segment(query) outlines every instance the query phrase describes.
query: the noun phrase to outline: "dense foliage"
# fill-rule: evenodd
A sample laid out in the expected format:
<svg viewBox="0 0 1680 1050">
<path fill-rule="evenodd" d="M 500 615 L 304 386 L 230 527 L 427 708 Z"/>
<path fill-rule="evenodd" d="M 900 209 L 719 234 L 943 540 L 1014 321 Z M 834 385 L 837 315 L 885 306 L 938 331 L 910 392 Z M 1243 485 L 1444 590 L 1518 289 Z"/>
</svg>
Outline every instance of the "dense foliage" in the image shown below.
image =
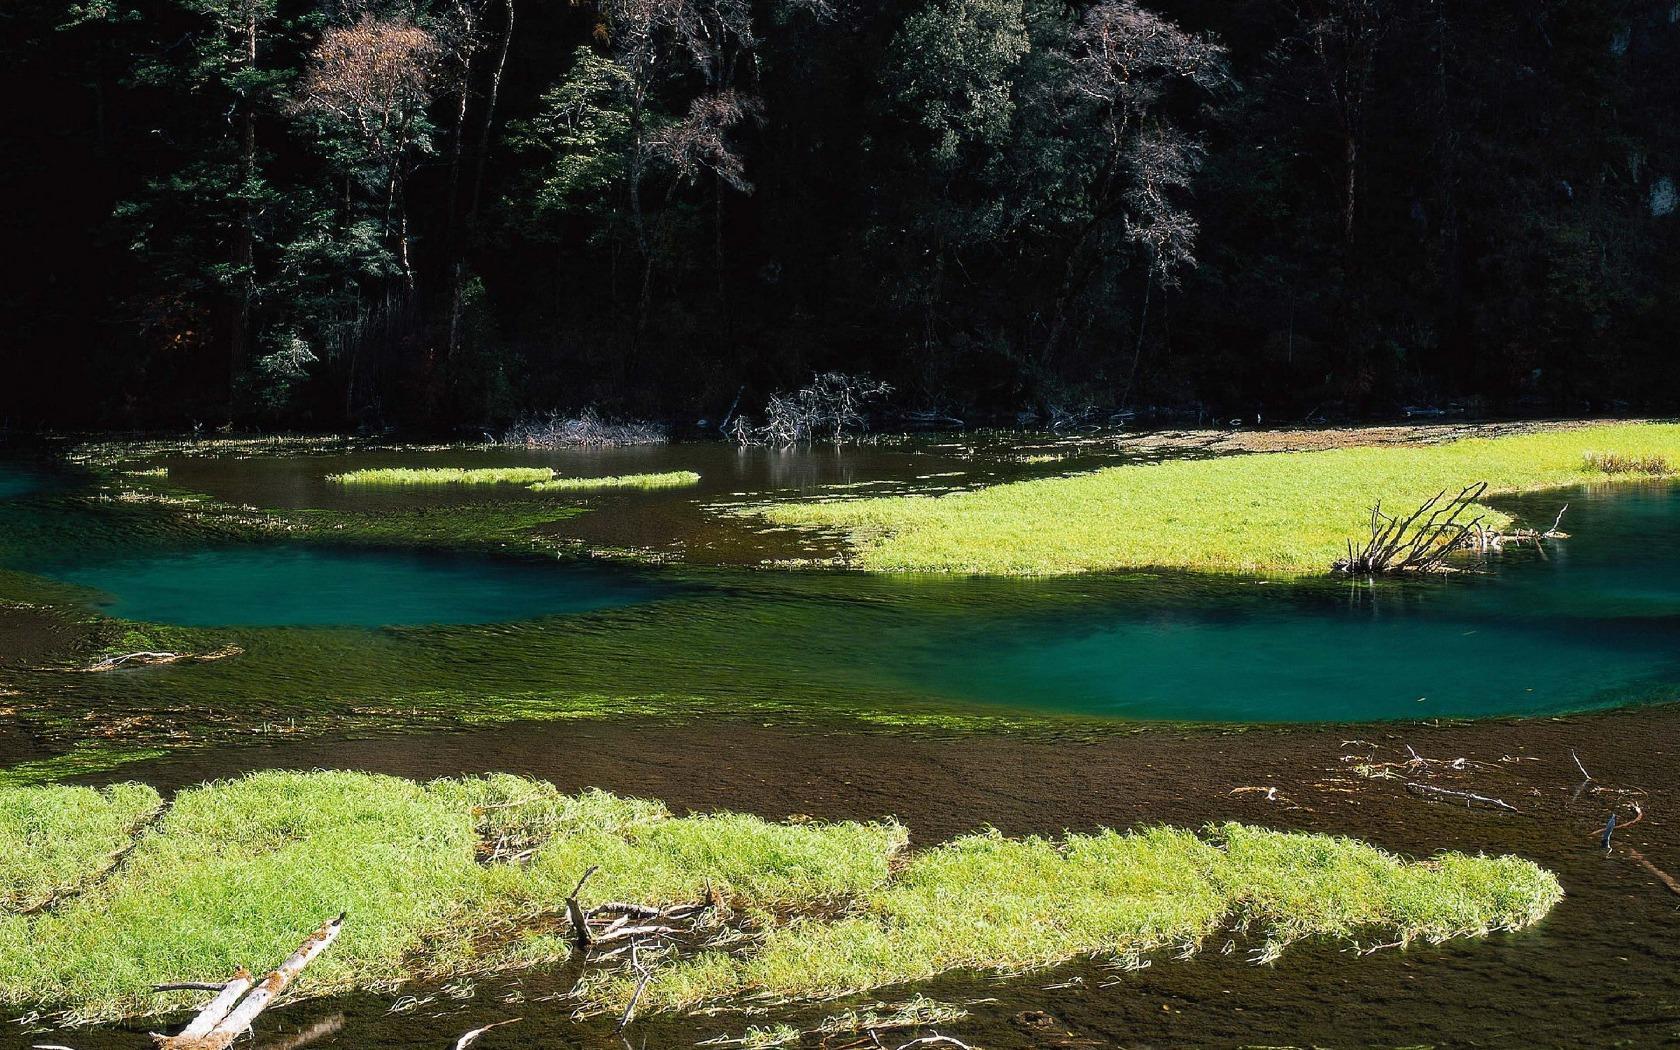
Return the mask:
<svg viewBox="0 0 1680 1050">
<path fill-rule="evenodd" d="M 901 406 L 975 418 L 1164 406 L 1267 419 L 1384 412 L 1407 403 L 1576 412 L 1668 407 L 1680 392 L 1671 334 L 1680 309 L 1678 14 L 1670 0 L 1297 0 L 588 0 L 16 0 L 5 12 L 0 69 L 10 103 L 0 123 L 8 248 L 0 298 L 8 322 L 0 419 L 10 425 L 486 425 L 534 411 L 596 404 L 612 415 L 715 420 L 831 369 L 892 383 Z"/>
</svg>

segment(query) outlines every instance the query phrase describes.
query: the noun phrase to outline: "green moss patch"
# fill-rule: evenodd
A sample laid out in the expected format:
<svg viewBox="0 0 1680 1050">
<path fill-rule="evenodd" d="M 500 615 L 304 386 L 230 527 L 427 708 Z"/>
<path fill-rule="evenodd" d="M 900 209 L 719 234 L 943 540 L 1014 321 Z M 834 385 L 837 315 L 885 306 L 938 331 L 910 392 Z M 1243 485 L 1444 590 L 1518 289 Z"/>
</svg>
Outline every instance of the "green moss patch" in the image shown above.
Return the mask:
<svg viewBox="0 0 1680 1050">
<path fill-rule="evenodd" d="M 555 475 L 550 468 L 379 468 L 329 475 L 327 480 L 339 484 L 362 486 L 398 486 L 517 484 L 527 484 L 548 480 Z"/>
<path fill-rule="evenodd" d="M 587 478 L 556 478 L 552 480 L 539 482 L 529 485 L 531 491 L 541 493 L 599 491 L 617 489 L 645 490 L 686 487 L 698 484 L 702 476 L 692 471 L 668 472 Z"/>
<path fill-rule="evenodd" d="M 156 814 L 163 803 L 155 791 L 140 784 L 124 784 L 101 790 L 77 787 L 0 787 L 0 898 L 0 912 L 17 913 L 33 911 L 83 888 L 115 862 L 144 823 Z"/>
<path fill-rule="evenodd" d="M 182 792 L 162 818 L 140 829 L 157 802 L 145 788 L 27 788 L 0 793 L 0 852 L 13 879 L 32 888 L 0 906 L 0 1004 L 16 1010 L 49 1009 L 83 1021 L 162 1011 L 190 998 L 151 995 L 153 982 L 221 979 L 239 966 L 270 966 L 326 917 L 348 910 L 344 935 L 298 984 L 303 994 L 320 994 L 551 962 L 568 956 L 563 901 L 590 866 L 589 899 L 654 903 L 713 901 L 712 937 L 641 956 L 654 967 L 642 1008 L 673 1009 L 744 998 L 824 998 L 923 979 L 954 969 L 1027 970 L 1085 955 L 1133 961 L 1158 948 L 1192 949 L 1217 931 L 1247 924 L 1276 949 L 1305 937 L 1444 940 L 1533 924 L 1561 896 L 1555 878 L 1527 861 L 1451 854 L 1413 864 L 1354 841 L 1225 825 L 1202 835 L 1168 828 L 1045 839 L 976 834 L 906 856 L 906 831 L 896 823 L 774 823 L 736 813 L 674 817 L 661 804 L 592 792 L 567 796 L 545 783 L 504 775 L 420 783 L 368 774 L 267 772 Z M 613 1009 L 629 995 L 631 979 L 609 962 L 582 985 L 585 1008 Z M 25 901 L 78 888 L 51 909 L 25 915 Z M 135 847 L 113 868 L 105 860 L 138 830 Z"/>
<path fill-rule="evenodd" d="M 936 497 L 908 496 L 838 502 L 787 503 L 755 511 L 777 523 L 842 529 L 848 536 L 856 564 L 869 570 L 1014 575 L 1053 575 L 1127 568 L 1174 567 L 1216 571 L 1306 573 L 1327 571 L 1348 538 L 1365 535 L 1371 506 L 1380 500 L 1386 511 L 1408 512 L 1441 489 L 1456 492 L 1471 482 L 1488 481 L 1492 495 L 1565 487 L 1594 481 L 1650 477 L 1639 465 L 1680 460 L 1680 426 L 1669 424 L 1589 425 L 1506 437 L 1468 439 L 1439 445 L 1362 447 L 1298 453 L 1272 453 L 1116 467 L 1082 475 L 1014 483 Z M 1505 515 L 1482 507 L 1490 527 L 1509 524 Z"/>
<path fill-rule="evenodd" d="M 553 468 L 385 468 L 360 470 L 327 476 L 329 481 L 350 486 L 383 487 L 402 487 L 460 485 L 493 485 L 520 484 L 537 493 L 571 493 L 621 489 L 655 489 L 690 486 L 698 483 L 701 475 L 692 471 L 680 471 L 583 478 L 559 478 Z"/>
</svg>

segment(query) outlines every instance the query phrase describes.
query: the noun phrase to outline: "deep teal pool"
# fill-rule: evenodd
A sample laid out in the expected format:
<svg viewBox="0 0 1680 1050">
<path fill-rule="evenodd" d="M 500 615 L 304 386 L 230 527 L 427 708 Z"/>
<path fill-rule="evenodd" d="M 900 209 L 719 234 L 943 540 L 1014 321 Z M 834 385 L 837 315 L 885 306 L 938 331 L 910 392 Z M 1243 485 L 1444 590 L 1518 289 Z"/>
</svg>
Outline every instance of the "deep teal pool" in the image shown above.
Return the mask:
<svg viewBox="0 0 1680 1050">
<path fill-rule="evenodd" d="M 209 549 L 77 565 L 52 572 L 56 578 L 101 592 L 100 611 L 119 618 L 189 626 L 270 626 L 371 627 L 500 623 L 621 606 L 653 598 L 659 589 L 639 578 L 585 564 L 403 551 L 274 545 Z"/>
</svg>

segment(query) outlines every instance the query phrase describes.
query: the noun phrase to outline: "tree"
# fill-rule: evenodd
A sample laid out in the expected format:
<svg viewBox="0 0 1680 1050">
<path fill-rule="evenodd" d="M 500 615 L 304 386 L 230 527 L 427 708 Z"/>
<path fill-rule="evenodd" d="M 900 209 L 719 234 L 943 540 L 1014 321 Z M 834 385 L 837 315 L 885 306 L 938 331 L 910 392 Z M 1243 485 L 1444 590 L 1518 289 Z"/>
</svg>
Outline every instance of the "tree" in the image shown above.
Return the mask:
<svg viewBox="0 0 1680 1050">
<path fill-rule="evenodd" d="M 342 143 L 334 152 L 360 175 L 366 189 L 382 197 L 385 237 L 392 246 L 404 286 L 412 294 L 415 280 L 410 248 L 407 184 L 418 156 L 433 151 L 433 129 L 428 116 L 441 49 L 437 36 L 406 18 L 363 15 L 355 24 L 329 27 L 313 52 L 295 104 L 298 112 L 316 121 L 324 133 Z"/>
<path fill-rule="evenodd" d="M 1366 132 L 1366 124 L 1380 46 L 1391 21 L 1387 6 L 1394 0 L 1315 0 L 1295 11 L 1299 32 L 1297 43 L 1309 52 L 1319 83 L 1318 88 L 1335 118 L 1343 142 L 1341 220 L 1345 243 L 1354 243 L 1358 204 L 1359 173 Z"/>
</svg>

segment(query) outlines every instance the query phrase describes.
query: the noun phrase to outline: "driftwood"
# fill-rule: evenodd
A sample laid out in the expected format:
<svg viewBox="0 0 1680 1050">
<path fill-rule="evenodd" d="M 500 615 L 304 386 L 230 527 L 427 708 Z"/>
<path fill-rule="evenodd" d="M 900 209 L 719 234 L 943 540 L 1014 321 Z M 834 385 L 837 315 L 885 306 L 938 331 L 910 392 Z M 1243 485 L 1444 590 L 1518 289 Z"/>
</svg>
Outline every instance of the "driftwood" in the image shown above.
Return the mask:
<svg viewBox="0 0 1680 1050">
<path fill-rule="evenodd" d="M 1514 806 L 1500 799 L 1471 792 L 1448 789 L 1413 781 L 1405 783 L 1406 790 L 1414 794 L 1454 798 L 1464 801 L 1467 807 L 1479 803 L 1492 806 L 1513 813 L 1521 813 Z"/>
<path fill-rule="evenodd" d="M 1624 852 L 1632 859 L 1661 882 L 1668 890 L 1680 897 L 1680 881 L 1656 866 L 1637 850 L 1631 847 L 1624 847 Z"/>
<path fill-rule="evenodd" d="M 104 658 L 87 667 L 74 669 L 80 671 L 94 673 L 104 672 L 132 666 L 158 666 L 181 662 L 210 662 L 241 654 L 244 650 L 237 646 L 228 646 L 211 652 L 198 654 L 183 652 L 161 651 L 138 651 Z"/>
<path fill-rule="evenodd" d="M 578 902 L 578 897 L 586 883 L 597 870 L 599 866 L 591 866 L 582 875 L 566 902 L 568 917 L 573 930 L 574 939 L 579 950 L 587 952 L 593 939 L 587 915 Z"/>
<path fill-rule="evenodd" d="M 592 866 L 584 872 L 564 904 L 575 946 L 585 965 L 600 965 L 628 954 L 629 969 L 637 976 L 636 987 L 615 1027 L 615 1033 L 622 1033 L 633 1020 L 644 989 L 654 971 L 643 963 L 641 953 L 644 947 L 657 947 L 679 937 L 693 937 L 699 932 L 701 914 L 723 907 L 713 891 L 705 902 L 659 906 L 620 901 L 612 901 L 587 908 L 578 900 L 583 889 L 598 867 Z"/>
<path fill-rule="evenodd" d="M 298 949 L 252 989 L 251 975 L 242 968 L 181 1032 L 171 1037 L 155 1036 L 160 1050 L 227 1050 L 237 1038 L 249 1030 L 258 1016 L 275 1001 L 306 966 L 331 946 L 341 929 L 346 916 L 342 914 L 325 924 L 303 942 Z"/>
<path fill-rule="evenodd" d="M 179 1033 L 170 1039 L 160 1041 L 167 1050 L 192 1045 L 197 1041 L 207 1038 L 217 1026 L 226 1019 L 242 996 L 249 990 L 254 982 L 252 975 L 242 966 L 221 989 Z"/>
<path fill-rule="evenodd" d="M 1448 555 L 1463 546 L 1466 539 L 1482 523 L 1480 515 L 1464 524 L 1458 521 L 1488 489 L 1487 482 L 1479 482 L 1462 489 L 1458 495 L 1447 499 L 1447 490 L 1442 490 L 1404 518 L 1383 514 L 1380 501 L 1370 510 L 1369 537 L 1360 545 L 1348 539 L 1346 556 L 1334 562 L 1333 570 L 1342 573 L 1370 575 L 1443 571 Z"/>
<path fill-rule="evenodd" d="M 522 1019 L 516 1017 L 486 1025 L 472 1030 L 462 1035 L 454 1045 L 454 1050 L 464 1050 L 483 1035 L 493 1029 L 515 1023 Z"/>
<path fill-rule="evenodd" d="M 632 995 L 614 1030 L 615 1034 L 623 1032 L 630 1024 L 642 993 L 653 974 L 651 969 L 643 966 L 639 958 L 637 942 L 632 940 L 630 945 L 631 967 L 639 975 L 637 983 Z"/>
</svg>

